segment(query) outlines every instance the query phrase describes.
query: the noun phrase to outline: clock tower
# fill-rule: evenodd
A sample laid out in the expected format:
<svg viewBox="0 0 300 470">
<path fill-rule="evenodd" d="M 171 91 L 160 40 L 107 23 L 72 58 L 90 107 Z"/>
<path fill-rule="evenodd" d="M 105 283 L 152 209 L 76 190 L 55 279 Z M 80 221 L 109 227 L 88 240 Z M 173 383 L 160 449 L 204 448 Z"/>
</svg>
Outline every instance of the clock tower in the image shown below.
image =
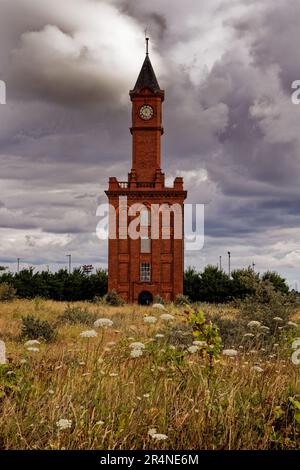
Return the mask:
<svg viewBox="0 0 300 470">
<path fill-rule="evenodd" d="M 183 292 L 184 248 L 184 230 L 183 223 L 184 201 L 186 197 L 182 177 L 176 177 L 172 187 L 165 187 L 165 176 L 161 169 L 161 138 L 164 132 L 162 124 L 162 106 L 164 99 L 164 91 L 160 88 L 149 57 L 147 40 L 146 56 L 134 88 L 129 92 L 132 103 L 132 125 L 130 129 L 132 137 L 132 165 L 127 181 L 119 181 L 114 177 L 110 177 L 107 193 L 110 205 L 108 269 L 108 290 L 115 290 L 128 302 L 138 302 L 142 304 L 150 304 L 156 295 L 168 301 L 175 300 L 175 296 Z M 132 233 L 132 226 L 138 229 Z"/>
</svg>

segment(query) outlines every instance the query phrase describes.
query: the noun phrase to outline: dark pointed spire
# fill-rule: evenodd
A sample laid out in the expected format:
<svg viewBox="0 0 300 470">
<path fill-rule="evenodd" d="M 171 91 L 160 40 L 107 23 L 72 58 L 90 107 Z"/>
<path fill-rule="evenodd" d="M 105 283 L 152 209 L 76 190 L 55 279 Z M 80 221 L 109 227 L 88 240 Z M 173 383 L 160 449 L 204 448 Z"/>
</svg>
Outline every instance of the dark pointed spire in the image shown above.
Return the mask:
<svg viewBox="0 0 300 470">
<path fill-rule="evenodd" d="M 148 88 L 154 93 L 158 93 L 162 94 L 163 90 L 161 90 L 159 85 L 154 71 L 149 57 L 149 38 L 146 38 L 146 56 L 139 75 L 135 85 L 133 89 L 130 93 L 131 94 L 139 93 L 143 88 Z"/>
</svg>

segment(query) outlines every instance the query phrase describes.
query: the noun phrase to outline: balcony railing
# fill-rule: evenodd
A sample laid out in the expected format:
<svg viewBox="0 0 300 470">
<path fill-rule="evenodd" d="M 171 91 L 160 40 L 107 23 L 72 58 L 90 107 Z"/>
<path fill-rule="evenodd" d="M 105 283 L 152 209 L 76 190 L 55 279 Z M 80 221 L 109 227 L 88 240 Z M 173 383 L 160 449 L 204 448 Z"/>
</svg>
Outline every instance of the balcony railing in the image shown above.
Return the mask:
<svg viewBox="0 0 300 470">
<path fill-rule="evenodd" d="M 155 182 L 134 182 L 122 181 L 118 181 L 119 187 L 123 189 L 132 188 L 155 188 L 156 184 Z"/>
</svg>

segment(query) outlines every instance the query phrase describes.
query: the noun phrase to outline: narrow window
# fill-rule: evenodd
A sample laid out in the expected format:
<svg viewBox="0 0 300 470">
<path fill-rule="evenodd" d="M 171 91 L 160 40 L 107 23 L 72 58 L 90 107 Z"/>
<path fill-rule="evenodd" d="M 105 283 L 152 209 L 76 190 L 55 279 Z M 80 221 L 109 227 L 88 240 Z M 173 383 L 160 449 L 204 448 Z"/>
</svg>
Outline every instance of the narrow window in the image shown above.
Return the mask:
<svg viewBox="0 0 300 470">
<path fill-rule="evenodd" d="M 149 236 L 150 222 L 150 213 L 148 209 L 145 208 L 141 211 L 140 216 L 140 252 L 144 254 L 151 253 L 151 240 Z"/>
<path fill-rule="evenodd" d="M 150 263 L 141 263 L 140 268 L 140 281 L 145 282 L 150 282 L 151 278 L 151 267 Z"/>
</svg>

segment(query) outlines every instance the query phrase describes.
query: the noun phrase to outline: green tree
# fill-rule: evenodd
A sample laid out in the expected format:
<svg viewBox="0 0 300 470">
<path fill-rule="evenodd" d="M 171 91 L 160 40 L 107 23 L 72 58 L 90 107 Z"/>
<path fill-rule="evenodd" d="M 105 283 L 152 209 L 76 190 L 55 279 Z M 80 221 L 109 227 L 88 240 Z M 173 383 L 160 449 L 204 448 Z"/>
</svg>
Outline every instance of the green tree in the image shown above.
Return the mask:
<svg viewBox="0 0 300 470">
<path fill-rule="evenodd" d="M 200 300 L 201 284 L 201 277 L 200 273 L 196 271 L 195 267 L 190 267 L 185 271 L 184 276 L 184 295 L 188 296 L 189 299 L 193 302 Z"/>
<path fill-rule="evenodd" d="M 276 272 L 274 271 L 268 271 L 263 274 L 262 279 L 264 281 L 269 281 L 273 286 L 275 290 L 284 294 L 286 294 L 289 292 L 289 288 L 287 284 L 285 279 Z"/>
<path fill-rule="evenodd" d="M 230 280 L 228 275 L 217 267 L 212 265 L 207 265 L 201 275 L 201 289 L 200 300 L 211 302 L 225 302 L 229 300 L 232 296 L 230 289 Z"/>
<path fill-rule="evenodd" d="M 260 283 L 260 278 L 259 274 L 254 271 L 251 267 L 244 269 L 237 269 L 232 272 L 231 287 L 231 293 L 234 298 L 243 299 L 247 296 L 255 294 L 257 290 Z"/>
</svg>

